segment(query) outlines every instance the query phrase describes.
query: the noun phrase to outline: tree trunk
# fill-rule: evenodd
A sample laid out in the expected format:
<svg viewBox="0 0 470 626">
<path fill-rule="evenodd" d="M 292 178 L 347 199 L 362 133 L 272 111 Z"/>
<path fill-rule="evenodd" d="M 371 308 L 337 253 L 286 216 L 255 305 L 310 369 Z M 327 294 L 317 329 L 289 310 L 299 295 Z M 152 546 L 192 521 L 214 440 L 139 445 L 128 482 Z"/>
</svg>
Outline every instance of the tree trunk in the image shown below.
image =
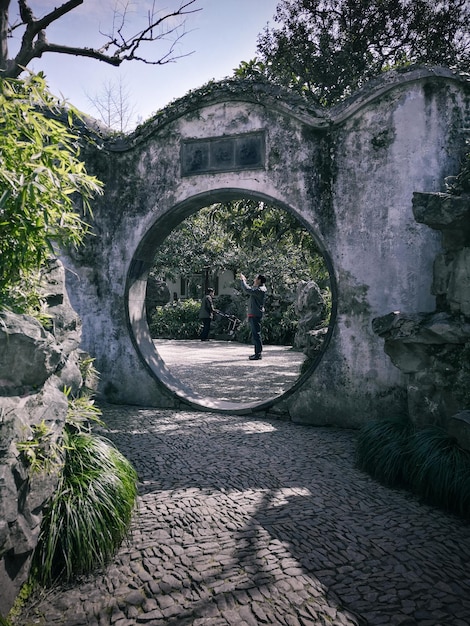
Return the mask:
<svg viewBox="0 0 470 626">
<path fill-rule="evenodd" d="M 6 69 L 8 60 L 8 24 L 9 8 L 10 0 L 0 0 L 0 72 L 2 72 Z"/>
</svg>

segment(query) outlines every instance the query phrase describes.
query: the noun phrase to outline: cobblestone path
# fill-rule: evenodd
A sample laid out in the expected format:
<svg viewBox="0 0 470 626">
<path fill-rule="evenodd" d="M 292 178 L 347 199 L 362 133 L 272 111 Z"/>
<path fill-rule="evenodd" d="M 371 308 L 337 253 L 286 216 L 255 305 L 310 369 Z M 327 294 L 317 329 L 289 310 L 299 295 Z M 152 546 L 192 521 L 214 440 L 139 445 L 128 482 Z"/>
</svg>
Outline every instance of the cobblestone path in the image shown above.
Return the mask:
<svg viewBox="0 0 470 626">
<path fill-rule="evenodd" d="M 294 626 L 333 625 L 470 626 L 470 530 L 467 522 L 420 504 L 411 494 L 384 488 L 354 468 L 354 431 L 296 425 L 288 422 L 218 414 L 106 406 L 103 415 L 111 438 L 139 472 L 140 493 L 130 541 L 123 545 L 107 570 L 78 582 L 72 588 L 57 588 L 31 599 L 19 621 L 20 626 L 127 626 L 140 624 L 168 626 L 240 626 L 273 625 Z"/>
</svg>

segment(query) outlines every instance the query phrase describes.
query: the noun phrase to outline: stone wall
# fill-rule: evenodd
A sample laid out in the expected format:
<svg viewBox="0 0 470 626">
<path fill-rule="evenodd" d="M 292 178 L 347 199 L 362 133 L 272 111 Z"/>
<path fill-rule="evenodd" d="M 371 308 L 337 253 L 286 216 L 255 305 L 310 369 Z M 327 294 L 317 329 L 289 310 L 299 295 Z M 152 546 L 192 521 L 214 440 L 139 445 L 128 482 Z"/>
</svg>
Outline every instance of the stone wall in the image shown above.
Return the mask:
<svg viewBox="0 0 470 626">
<path fill-rule="evenodd" d="M 44 289 L 47 305 L 46 313 L 51 316 L 48 331 L 32 317 L 4 312 L 0 313 L 0 611 L 3 616 L 8 612 L 22 584 L 27 578 L 32 554 L 37 542 L 44 505 L 56 487 L 58 477 L 59 465 L 50 473 L 42 472 L 31 473 L 28 463 L 19 449 L 18 443 L 34 439 L 34 427 L 43 423 L 49 435 L 41 441 L 46 450 L 60 439 L 69 403 L 63 392 L 65 385 L 77 391 L 81 384 L 81 376 L 78 364 L 81 323 L 76 313 L 72 310 L 65 289 L 64 268 L 57 262 L 53 262 L 47 272 Z"/>
<path fill-rule="evenodd" d="M 463 130 L 469 105 L 469 80 L 442 68 L 415 68 L 410 71 L 386 73 L 339 106 L 325 112 L 272 85 L 234 81 L 213 84 L 173 104 L 120 141 L 102 135 L 85 153 L 87 169 L 105 182 L 105 193 L 93 205 L 94 233 L 81 251 L 63 257 L 71 271 L 67 276 L 72 303 L 83 321 L 82 348 L 94 357 L 101 375 L 99 392 L 107 401 L 161 407 L 184 407 L 242 413 L 265 411 L 284 413 L 297 422 L 358 427 L 366 420 L 406 409 L 408 398 L 406 378 L 384 353 L 383 342 L 372 329 L 372 320 L 394 310 L 434 311 L 436 301 L 429 288 L 433 262 L 440 246 L 438 233 L 413 219 L 412 193 L 441 191 L 445 177 L 457 173 L 465 144 Z M 184 218 L 209 204 L 242 198 L 265 201 L 290 212 L 309 229 L 329 267 L 333 294 L 333 313 L 321 357 L 284 398 L 262 403 L 225 403 L 186 392 L 161 360 L 151 340 L 145 313 L 147 279 L 156 248 Z M 268 277 L 270 268 L 261 268 Z"/>
<path fill-rule="evenodd" d="M 470 410 L 470 192 L 459 196 L 443 193 L 414 193 L 413 209 L 416 220 L 441 233 L 442 250 L 437 253 L 434 263 L 431 291 L 436 297 L 437 308 L 431 313 L 396 311 L 373 321 L 373 327 L 376 333 L 385 340 L 385 351 L 397 368 L 405 374 L 407 389 L 407 407 L 410 417 L 417 425 L 436 424 L 454 430 L 459 439 L 468 446 L 470 442 L 469 430 L 470 426 L 469 413 L 464 411 Z"/>
</svg>

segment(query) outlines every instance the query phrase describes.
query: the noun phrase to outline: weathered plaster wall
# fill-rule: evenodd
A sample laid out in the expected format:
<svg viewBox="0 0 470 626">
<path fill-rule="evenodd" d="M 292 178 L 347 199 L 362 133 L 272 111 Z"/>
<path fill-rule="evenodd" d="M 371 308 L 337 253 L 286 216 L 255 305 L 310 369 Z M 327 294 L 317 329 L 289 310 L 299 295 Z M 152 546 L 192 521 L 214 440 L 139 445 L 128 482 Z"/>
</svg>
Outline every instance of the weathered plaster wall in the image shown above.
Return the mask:
<svg viewBox="0 0 470 626">
<path fill-rule="evenodd" d="M 224 83 L 167 109 L 117 146 L 106 140 L 101 150 L 88 150 L 86 166 L 106 183 L 106 194 L 94 206 L 94 235 L 79 254 L 65 259 L 72 302 L 83 321 L 83 348 L 94 357 L 101 376 L 101 394 L 110 401 L 167 407 L 186 402 L 224 410 L 213 400 L 202 400 L 181 392 L 154 352 L 143 317 L 146 276 L 154 248 L 185 216 L 210 203 L 243 196 L 268 200 L 292 212 L 307 225 L 331 262 L 336 292 L 337 314 L 328 347 L 314 373 L 271 410 L 287 411 L 294 421 L 356 425 L 367 419 L 402 407 L 406 398 L 402 376 L 384 353 L 382 341 L 372 332 L 371 319 L 406 305 L 407 310 L 433 310 L 435 300 L 429 295 L 433 260 L 438 250 L 438 235 L 413 220 L 412 192 L 440 190 L 445 176 L 456 173 L 464 142 L 461 130 L 468 101 L 468 83 L 444 70 L 417 70 L 401 75 L 390 73 L 338 108 L 322 113 L 269 86 Z M 266 157 L 264 168 L 181 176 L 181 142 L 188 139 L 235 136 L 257 131 L 265 133 Z M 261 407 L 241 405 L 225 409 L 251 411 Z M 134 328 L 129 334 L 128 316 Z"/>
<path fill-rule="evenodd" d="M 361 422 L 371 416 L 392 413 L 405 402 L 402 374 L 390 365 L 381 344 L 374 339 L 370 319 L 391 310 L 433 311 L 435 304 L 431 291 L 433 259 L 440 245 L 438 236 L 427 233 L 424 226 L 416 223 L 412 210 L 413 191 L 442 189 L 444 176 L 458 172 L 467 103 L 459 85 L 430 75 L 409 83 L 405 74 L 403 82 L 380 94 L 381 86 L 332 112 L 332 143 L 334 150 L 332 201 L 335 222 L 330 245 L 335 252 L 333 259 L 338 286 L 338 316 L 332 343 L 318 369 L 314 381 L 291 400 L 291 414 L 305 414 L 309 422 L 321 423 L 324 418 L 324 398 L 328 399 L 329 412 L 335 422 Z"/>
</svg>

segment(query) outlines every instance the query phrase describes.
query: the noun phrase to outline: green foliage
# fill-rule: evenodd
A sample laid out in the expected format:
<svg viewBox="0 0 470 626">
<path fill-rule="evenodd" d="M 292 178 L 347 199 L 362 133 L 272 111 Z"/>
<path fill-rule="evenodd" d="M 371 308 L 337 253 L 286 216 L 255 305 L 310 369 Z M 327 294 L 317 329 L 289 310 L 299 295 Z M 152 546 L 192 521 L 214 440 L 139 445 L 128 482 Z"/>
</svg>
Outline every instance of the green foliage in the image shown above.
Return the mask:
<svg viewBox="0 0 470 626">
<path fill-rule="evenodd" d="M 29 578 L 21 587 L 20 591 L 16 597 L 13 605 L 8 614 L 8 619 L 2 619 L 0 614 L 0 626 L 11 626 L 11 622 L 17 624 L 22 612 L 25 601 L 28 599 L 33 592 L 35 587 L 35 583 Z"/>
<path fill-rule="evenodd" d="M 132 466 L 110 442 L 104 438 L 84 432 L 71 432 L 66 428 L 64 445 L 66 452 L 65 464 L 56 490 L 45 512 L 33 561 L 32 572 L 33 578 L 43 585 L 49 585 L 58 579 L 70 580 L 80 574 L 88 573 L 105 566 L 127 534 L 137 494 L 136 482 L 137 476 Z"/>
<path fill-rule="evenodd" d="M 470 516 L 470 453 L 460 448 L 455 440 L 444 429 L 437 427 L 429 427 L 416 432 L 413 441 L 413 461 L 412 470 L 409 478 L 411 489 L 422 497 L 424 501 L 464 516 Z"/>
<path fill-rule="evenodd" d="M 440 427 L 432 426 L 417 430 L 407 418 L 396 418 L 372 421 L 363 426 L 358 436 L 356 452 L 356 466 L 389 487 L 403 487 L 412 491 L 426 503 L 470 519 L 470 452 L 461 448 L 456 440 Z"/>
<path fill-rule="evenodd" d="M 267 27 L 258 39 L 258 57 L 241 65 L 236 72 L 239 77 L 254 78 L 261 76 L 290 88 L 304 95 L 314 96 L 319 104 L 328 106 L 349 95 L 367 80 L 390 68 L 404 68 L 412 64 L 444 65 L 468 71 L 470 64 L 468 26 L 470 15 L 470 8 L 466 0 L 444 0 L 440 2 L 428 0 L 369 0 L 279 0 L 274 20 L 277 25 L 272 28 Z"/>
<path fill-rule="evenodd" d="M 50 323 L 50 317 L 46 311 L 47 306 L 42 297 L 42 274 L 41 270 L 37 271 L 31 270 L 30 274 L 24 274 L 21 282 L 11 283 L 7 290 L 0 292 L 0 308 L 13 310 L 16 312 L 28 314 L 36 318 L 47 330 Z M 0 240 L 2 228 L 0 223 Z"/>
<path fill-rule="evenodd" d="M 89 229 L 75 207 L 80 197 L 83 215 L 90 211 L 90 199 L 101 190 L 100 182 L 86 173 L 84 165 L 79 158 L 79 138 L 73 130 L 74 111 L 70 109 L 67 124 L 58 120 L 59 109 L 57 101 L 48 93 L 42 76 L 30 75 L 26 80 L 0 79 L 0 258 L 0 306 L 23 312 L 33 306 L 39 307 L 39 297 L 33 288 L 38 273 L 56 247 L 78 246 Z"/>
<path fill-rule="evenodd" d="M 462 161 L 461 170 L 457 176 L 449 177 L 445 181 L 448 192 L 454 195 L 460 195 L 463 193 L 470 193 L 470 140 L 466 140 L 467 147 L 467 151 Z"/>
<path fill-rule="evenodd" d="M 243 199 L 238 201 L 206 207 L 184 221 L 174 229 L 156 252 L 152 274 L 157 277 L 175 280 L 179 276 L 189 279 L 195 275 L 203 275 L 206 267 L 219 274 L 224 270 L 230 270 L 236 275 L 241 271 L 249 277 L 261 272 L 267 276 L 270 293 L 281 296 L 295 290 L 299 281 L 313 279 L 323 288 L 329 287 L 329 275 L 323 259 L 311 235 L 294 216 L 285 211 L 258 201 Z M 201 283 L 197 287 L 198 297 L 202 297 Z"/>
<path fill-rule="evenodd" d="M 77 431 L 91 432 L 91 425 L 95 424 L 100 426 L 104 426 L 104 422 L 99 418 L 102 414 L 101 410 L 96 406 L 92 397 L 87 393 L 74 398 L 69 398 L 67 415 L 66 418 L 66 424 Z"/>
<path fill-rule="evenodd" d="M 30 435 L 24 440 L 16 442 L 16 446 L 20 453 L 23 460 L 29 468 L 31 474 L 42 473 L 51 473 L 59 470 L 62 465 L 66 448 L 65 444 L 52 441 L 53 432 L 43 419 L 41 422 L 32 426 Z M 93 399 L 87 390 L 76 397 L 71 397 L 70 388 L 64 387 L 64 393 L 68 399 L 68 408 L 65 421 L 65 427 L 70 432 L 82 432 L 91 433 L 91 424 L 105 426 L 100 417 L 102 412 L 95 404 Z"/>
<path fill-rule="evenodd" d="M 180 339 L 194 339 L 198 337 L 200 328 L 200 321 L 199 317 L 200 305 L 199 301 L 189 299 L 161 307 L 156 307 L 152 313 L 149 325 L 150 333 L 153 338 Z"/>
<path fill-rule="evenodd" d="M 199 318 L 200 302 L 190 299 L 161 307 L 157 307 L 152 314 L 149 326 L 152 338 L 178 339 L 197 339 L 200 331 L 200 322 Z M 292 304 L 269 309 L 263 318 L 263 339 L 265 343 L 276 345 L 292 345 L 297 325 L 297 318 Z M 242 296 L 221 296 L 214 299 L 215 306 L 225 314 L 232 315 L 242 320 L 234 337 L 239 343 L 251 343 L 251 338 L 249 326 L 246 320 L 246 298 Z M 225 332 L 228 324 L 227 319 L 216 315 L 215 319 L 211 326 L 211 332 L 216 335 Z"/>
<path fill-rule="evenodd" d="M 274 308 L 267 311 L 263 318 L 262 327 L 262 331 L 263 341 L 268 344 L 277 345 L 292 345 L 293 343 L 298 324 L 297 315 L 294 309 L 294 305 L 291 304 L 285 307 Z"/>
<path fill-rule="evenodd" d="M 266 303 L 266 312 L 263 318 L 262 327 L 263 343 L 274 345 L 292 345 L 298 323 L 293 303 L 277 300 L 273 306 L 272 297 L 268 297 Z M 241 322 L 235 335 L 237 341 L 243 343 L 251 343 L 251 337 L 249 325 L 246 318 L 247 314 L 247 297 L 241 294 L 236 296 L 228 295 L 217 296 L 214 301 L 217 308 L 227 314 L 237 317 Z M 215 335 L 222 332 L 221 328 L 226 328 L 228 324 L 227 319 L 217 317 L 213 326 Z"/>
<path fill-rule="evenodd" d="M 38 424 L 31 426 L 31 433 L 29 437 L 23 441 L 19 441 L 15 444 L 24 462 L 29 466 L 31 474 L 48 473 L 55 471 L 60 467 L 62 455 L 62 447 L 52 441 L 52 432 L 49 428 L 44 419 Z"/>
<path fill-rule="evenodd" d="M 409 471 L 408 467 L 410 454 L 409 447 L 409 440 L 415 430 L 409 418 L 401 417 L 384 420 L 371 421 L 364 425 L 358 436 L 356 454 L 356 463 L 358 468 L 372 475 L 380 482 L 388 486 L 407 486 Z"/>
<path fill-rule="evenodd" d="M 87 390 L 72 398 L 70 389 L 65 388 L 64 392 L 68 398 L 68 407 L 62 441 L 56 444 L 51 443 L 52 433 L 44 421 L 33 427 L 30 439 L 16 444 L 32 471 L 56 471 L 60 469 L 58 485 L 45 510 L 37 546 L 34 555 L 29 584 L 49 585 L 59 579 L 70 580 L 77 575 L 90 572 L 105 565 L 123 540 L 128 530 L 137 493 L 137 474 L 128 460 L 105 438 L 92 434 L 91 429 L 93 424 L 103 426 L 101 412 Z"/>
<path fill-rule="evenodd" d="M 91 394 L 95 388 L 98 382 L 100 376 L 98 371 L 95 367 L 94 363 L 95 359 L 83 353 L 80 357 L 79 363 L 79 367 L 80 373 L 82 377 L 83 382 L 83 386 L 82 393 L 87 391 L 87 394 Z"/>
<path fill-rule="evenodd" d="M 292 298 L 300 281 L 314 280 L 321 286 L 330 302 L 329 275 L 324 260 L 309 232 L 290 213 L 258 201 L 244 199 L 238 201 L 206 207 L 184 221 L 170 234 L 157 251 L 151 275 L 164 279 L 176 280 L 179 276 L 199 282 L 191 284 L 189 290 L 202 295 L 202 277 L 208 267 L 213 274 L 228 270 L 237 275 L 242 271 L 250 277 L 261 272 L 268 277 L 268 298 L 263 325 L 263 335 L 266 343 L 281 345 L 292 344 L 297 324 Z M 158 308 L 150 315 L 150 329 L 152 337 L 190 339 L 197 337 L 199 330 L 199 303 Z M 237 341 L 250 343 L 249 329 L 246 320 L 246 298 L 233 296 L 224 302 L 223 296 L 217 296 L 215 306 L 227 314 L 234 315 L 243 321 L 236 335 Z M 220 333 L 226 322 L 216 319 L 213 328 L 215 334 Z M 239 283 L 237 279 L 232 283 L 235 289 L 239 289 Z M 277 301 L 276 307 L 269 304 Z"/>
</svg>

